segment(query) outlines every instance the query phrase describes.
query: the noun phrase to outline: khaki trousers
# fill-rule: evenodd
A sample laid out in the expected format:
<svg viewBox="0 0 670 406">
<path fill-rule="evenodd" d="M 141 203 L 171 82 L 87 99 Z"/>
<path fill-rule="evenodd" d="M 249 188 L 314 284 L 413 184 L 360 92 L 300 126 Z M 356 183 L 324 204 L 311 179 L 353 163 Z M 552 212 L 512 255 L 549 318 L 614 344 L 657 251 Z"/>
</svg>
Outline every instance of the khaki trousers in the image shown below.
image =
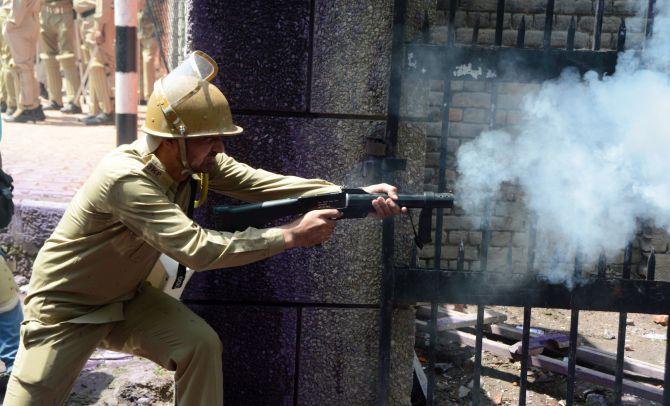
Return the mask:
<svg viewBox="0 0 670 406">
<path fill-rule="evenodd" d="M 208 324 L 178 301 L 152 287 L 145 285 L 135 298 L 125 304 L 124 309 L 125 320 L 103 324 L 85 324 L 63 323 L 48 325 L 35 321 L 25 322 L 21 329 L 21 342 L 4 401 L 4 406 L 41 405 L 63 405 L 77 376 L 96 347 L 106 348 L 141 356 L 149 359 L 169 370 L 175 371 L 175 401 L 179 406 L 223 405 L 222 347 L 218 335 Z"/>
<path fill-rule="evenodd" d="M 18 25 L 10 22 L 6 23 L 3 28 L 3 33 L 8 44 L 13 58 L 20 88 L 20 98 L 19 103 L 22 108 L 33 108 L 39 106 L 39 87 L 35 75 L 34 61 L 37 50 L 37 43 L 39 36 L 40 26 L 37 12 L 29 12 L 21 21 Z"/>
<path fill-rule="evenodd" d="M 60 75 L 59 65 L 62 70 L 65 83 L 66 102 L 79 103 L 73 99 L 80 84 L 80 78 L 75 59 L 75 50 L 74 23 L 71 4 L 63 7 L 67 11 L 62 13 L 50 13 L 46 4 L 43 8 L 41 14 L 41 24 L 40 39 L 41 59 L 44 60 L 47 74 L 47 86 L 50 100 L 63 105 L 62 88 L 63 82 Z"/>
</svg>

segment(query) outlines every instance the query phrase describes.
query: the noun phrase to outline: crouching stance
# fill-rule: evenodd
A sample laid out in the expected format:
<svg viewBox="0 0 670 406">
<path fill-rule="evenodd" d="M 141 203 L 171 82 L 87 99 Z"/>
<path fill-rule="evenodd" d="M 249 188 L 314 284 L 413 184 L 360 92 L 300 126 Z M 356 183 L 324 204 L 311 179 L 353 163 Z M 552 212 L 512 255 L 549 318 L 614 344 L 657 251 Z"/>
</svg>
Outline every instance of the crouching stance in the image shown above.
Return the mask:
<svg viewBox="0 0 670 406">
<path fill-rule="evenodd" d="M 234 125 L 226 97 L 209 81 L 217 74 L 216 64 L 206 55 L 197 51 L 169 75 L 156 83 L 148 104 L 147 117 L 143 130 L 148 136 L 129 145 L 122 145 L 106 156 L 74 198 L 53 234 L 46 242 L 36 258 L 25 304 L 25 320 L 21 329 L 21 343 L 8 388 L 5 405 L 59 405 L 64 403 L 78 374 L 95 348 L 102 347 L 145 357 L 175 372 L 175 401 L 181 405 L 219 405 L 223 403 L 221 345 L 217 334 L 199 317 L 178 301 L 150 286 L 145 281 L 160 254 L 164 254 L 197 271 L 237 266 L 260 260 L 294 247 L 306 247 L 321 243 L 332 235 L 338 210 L 315 210 L 285 226 L 263 229 L 250 228 L 234 233 L 203 229 L 185 214 L 195 195 L 196 179 L 208 178 L 209 189 L 241 200 L 253 202 L 339 191 L 339 187 L 322 180 L 279 175 L 239 163 L 224 153 L 222 137 L 242 133 L 242 128 Z M 380 199 L 373 203 L 379 217 L 401 213 L 392 199 Z M 385 184 L 368 186 L 365 190 L 395 195 L 395 188 Z"/>
</svg>

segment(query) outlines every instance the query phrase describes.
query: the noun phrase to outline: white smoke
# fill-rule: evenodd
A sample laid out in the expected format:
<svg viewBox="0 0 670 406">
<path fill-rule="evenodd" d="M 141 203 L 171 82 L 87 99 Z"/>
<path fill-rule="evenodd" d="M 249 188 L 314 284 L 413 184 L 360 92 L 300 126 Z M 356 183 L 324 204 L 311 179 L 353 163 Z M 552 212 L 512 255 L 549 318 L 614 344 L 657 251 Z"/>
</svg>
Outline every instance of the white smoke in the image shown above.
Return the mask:
<svg viewBox="0 0 670 406">
<path fill-rule="evenodd" d="M 609 255 L 617 253 L 634 237 L 638 219 L 650 219 L 659 227 L 670 229 L 670 75 L 670 25 L 668 21 L 670 1 L 657 1 L 659 13 L 654 22 L 654 36 L 641 56 L 632 50 L 620 55 L 615 75 L 602 78 L 592 72 L 582 76 L 568 69 L 557 79 L 543 83 L 539 91 L 526 97 L 522 110 L 523 121 L 513 135 L 503 131 L 484 132 L 476 140 L 461 147 L 457 155 L 459 178 L 456 189 L 460 205 L 468 212 L 480 212 L 487 202 L 495 198 L 502 182 L 514 182 L 523 189 L 525 203 L 539 218 L 538 238 L 542 241 L 551 241 L 552 250 L 560 249 L 565 253 L 578 249 L 593 258 L 603 250 Z M 559 279 L 566 275 L 552 275 Z"/>
</svg>

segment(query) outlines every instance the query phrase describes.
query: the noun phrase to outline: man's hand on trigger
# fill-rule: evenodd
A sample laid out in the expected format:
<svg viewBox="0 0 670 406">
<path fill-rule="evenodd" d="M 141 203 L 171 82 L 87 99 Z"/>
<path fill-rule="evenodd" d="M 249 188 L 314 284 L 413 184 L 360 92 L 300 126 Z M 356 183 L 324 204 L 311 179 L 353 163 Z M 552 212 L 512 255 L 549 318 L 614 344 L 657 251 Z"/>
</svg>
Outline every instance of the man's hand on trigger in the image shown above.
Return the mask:
<svg viewBox="0 0 670 406">
<path fill-rule="evenodd" d="M 343 215 L 336 209 L 325 209 L 323 210 L 314 210 L 309 212 L 303 216 L 288 224 L 280 227 L 283 231 L 286 250 L 287 249 L 298 247 L 309 247 L 320 244 L 330 239 L 334 230 L 336 224 L 336 220 Z"/>
<path fill-rule="evenodd" d="M 402 213 L 407 213 L 407 208 L 398 206 L 395 201 L 398 197 L 396 187 L 385 183 L 381 183 L 361 188 L 368 193 L 381 193 L 386 194 L 390 197 L 385 199 L 380 197 L 372 201 L 372 205 L 374 208 L 376 212 L 370 215 L 380 220 L 382 219 Z"/>
</svg>

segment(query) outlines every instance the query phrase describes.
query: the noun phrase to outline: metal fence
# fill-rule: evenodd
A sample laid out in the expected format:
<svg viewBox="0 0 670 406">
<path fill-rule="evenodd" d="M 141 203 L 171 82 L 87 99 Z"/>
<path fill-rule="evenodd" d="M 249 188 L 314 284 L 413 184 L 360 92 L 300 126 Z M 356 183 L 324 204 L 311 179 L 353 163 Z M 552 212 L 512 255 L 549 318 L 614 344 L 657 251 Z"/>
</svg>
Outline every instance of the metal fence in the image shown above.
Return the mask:
<svg viewBox="0 0 670 406">
<path fill-rule="evenodd" d="M 185 54 L 186 42 L 186 2 L 182 0 L 147 0 L 147 9 L 150 14 L 156 28 L 155 33 L 158 44 L 161 63 L 170 71 L 173 69 L 182 61 Z"/>
<path fill-rule="evenodd" d="M 379 377 L 379 404 L 388 405 L 392 323 L 391 314 L 394 305 L 403 303 L 430 302 L 427 404 L 435 404 L 435 366 L 438 308 L 439 303 L 477 304 L 477 322 L 474 335 L 454 330 L 451 337 L 475 347 L 475 359 L 472 404 L 480 404 L 480 395 L 483 349 L 502 356 L 509 356 L 509 351 L 484 337 L 484 306 L 493 305 L 524 307 L 523 328 L 520 335 L 522 346 L 519 394 L 519 404 L 526 405 L 527 377 L 530 364 L 567 375 L 567 406 L 574 403 L 575 378 L 614 388 L 617 406 L 621 403 L 623 393 L 631 393 L 670 406 L 670 369 L 666 368 L 663 377 L 665 390 L 649 385 L 641 385 L 624 378 L 624 370 L 630 371 L 630 365 L 624 362 L 627 313 L 670 314 L 670 283 L 654 281 L 655 257 L 652 251 L 647 268 L 646 280 L 631 280 L 631 245 L 626 246 L 622 278 L 607 278 L 605 257 L 601 256 L 597 266 L 597 277 L 586 275 L 581 255 L 574 257 L 573 276 L 580 282 L 573 288 L 551 284 L 536 273 L 535 243 L 536 237 L 534 222 L 529 227 L 530 242 L 527 260 L 528 272 L 517 274 L 510 263 L 507 273 L 487 272 L 487 260 L 491 231 L 489 225 L 490 213 L 484 215 L 481 226 L 482 240 L 480 252 L 481 271 L 463 272 L 463 248 L 461 243 L 456 269 L 440 269 L 443 228 L 443 210 L 438 208 L 436 216 L 434 269 L 418 268 L 415 259 L 409 268 L 396 268 L 393 263 L 393 220 L 385 220 L 383 239 L 384 266 L 382 292 Z M 485 72 L 495 72 L 495 81 L 491 80 L 493 101 L 491 117 L 495 117 L 496 83 L 504 82 L 541 81 L 557 77 L 564 68 L 573 67 L 581 72 L 594 71 L 604 75 L 614 73 L 618 51 L 624 50 L 626 41 L 626 24 L 622 18 L 618 34 L 616 51 L 601 51 L 601 36 L 605 6 L 605 0 L 597 0 L 592 50 L 574 50 L 576 25 L 574 20 L 569 24 L 565 49 L 551 48 L 554 14 L 554 0 L 547 0 L 543 47 L 539 49 L 524 48 L 526 28 L 524 19 L 519 25 L 515 47 L 502 47 L 505 0 L 497 0 L 495 42 L 493 46 L 478 46 L 479 25 L 476 19 L 472 32 L 472 45 L 455 44 L 455 16 L 458 0 L 449 0 L 448 36 L 445 46 L 420 43 L 403 44 L 403 29 L 406 0 L 395 0 L 392 71 L 386 139 L 390 152 L 385 159 L 393 159 L 396 148 L 400 106 L 397 102 L 403 76 L 420 75 L 425 78 L 443 80 L 442 125 L 438 192 L 446 192 L 447 147 L 452 73 L 456 67 L 471 64 Z M 577 365 L 577 342 L 580 310 L 618 312 L 619 318 L 615 376 L 599 373 Z M 568 364 L 559 360 L 529 355 L 530 323 L 533 307 L 571 309 Z M 647 37 L 652 36 L 655 0 L 649 0 L 646 28 Z M 666 346 L 665 365 L 670 364 L 670 353 Z M 520 77 L 515 66 L 524 66 L 524 75 Z M 393 181 L 393 172 L 385 175 L 387 180 Z M 412 63 L 408 65 L 406 56 L 412 54 Z M 426 38 L 428 25 L 424 24 Z"/>
</svg>

